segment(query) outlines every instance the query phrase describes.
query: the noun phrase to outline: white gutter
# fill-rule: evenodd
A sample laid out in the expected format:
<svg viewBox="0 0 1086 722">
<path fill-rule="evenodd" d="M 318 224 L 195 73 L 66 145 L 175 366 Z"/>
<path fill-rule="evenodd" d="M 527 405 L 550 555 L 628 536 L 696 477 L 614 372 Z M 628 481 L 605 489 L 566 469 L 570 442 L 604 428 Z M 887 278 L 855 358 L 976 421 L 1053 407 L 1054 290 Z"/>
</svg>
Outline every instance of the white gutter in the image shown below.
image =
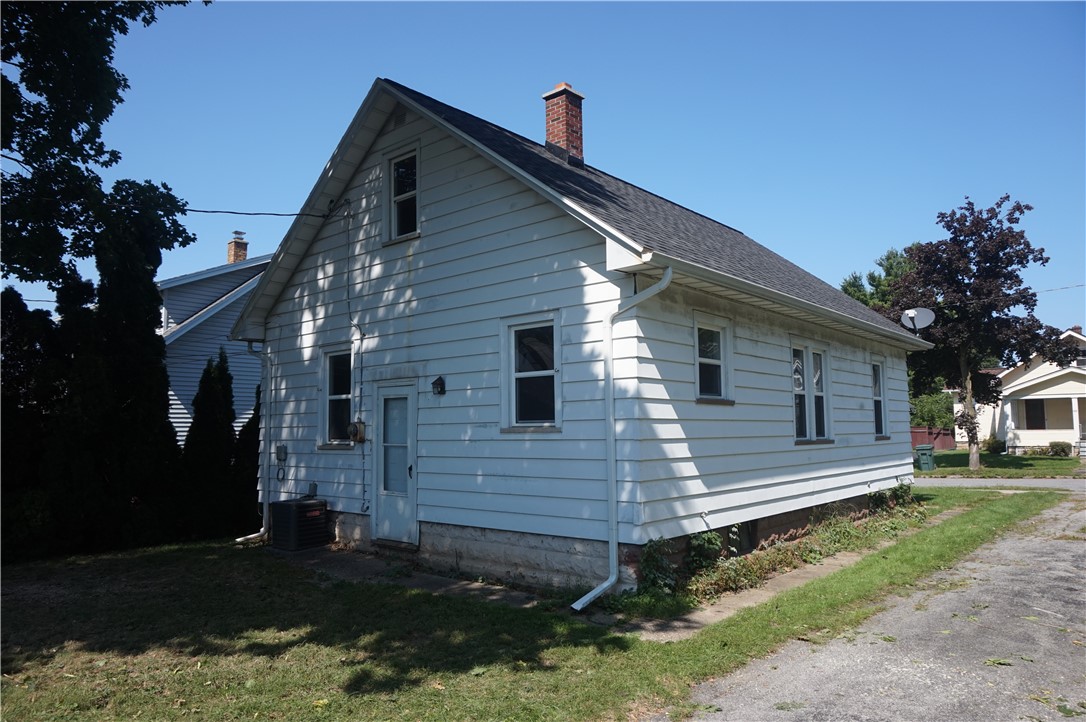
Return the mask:
<svg viewBox="0 0 1086 722">
<path fill-rule="evenodd" d="M 253 341 L 249 341 L 247 345 L 247 352 L 261 359 L 261 414 L 260 427 L 264 429 L 265 441 L 261 450 L 261 479 L 263 483 L 263 499 L 262 528 L 257 532 L 234 540 L 239 543 L 259 540 L 267 537 L 270 527 L 270 448 L 269 427 L 266 422 L 270 411 L 268 403 L 271 394 L 270 375 L 270 358 L 265 349 L 258 352 L 253 350 Z"/>
<path fill-rule="evenodd" d="M 617 453 L 617 442 L 615 428 L 615 416 L 613 329 L 616 318 L 621 314 L 663 291 L 670 285 L 672 278 L 672 267 L 665 268 L 663 276 L 659 282 L 619 303 L 617 310 L 610 314 L 604 325 L 605 389 L 607 448 L 607 495 L 609 576 L 604 582 L 571 605 L 574 610 L 580 611 L 614 585 L 619 578 L 618 552 Z"/>
</svg>

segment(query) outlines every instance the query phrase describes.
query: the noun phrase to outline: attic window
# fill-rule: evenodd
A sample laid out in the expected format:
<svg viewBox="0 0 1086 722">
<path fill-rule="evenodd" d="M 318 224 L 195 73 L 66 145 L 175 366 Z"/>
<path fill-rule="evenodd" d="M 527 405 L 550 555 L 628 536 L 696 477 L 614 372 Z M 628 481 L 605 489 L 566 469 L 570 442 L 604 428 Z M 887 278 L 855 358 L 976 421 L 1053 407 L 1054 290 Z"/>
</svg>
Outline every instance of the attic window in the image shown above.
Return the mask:
<svg viewBox="0 0 1086 722">
<path fill-rule="evenodd" d="M 413 153 L 393 160 L 391 164 L 391 235 L 393 241 L 417 233 L 418 229 L 417 180 L 417 154 Z"/>
</svg>

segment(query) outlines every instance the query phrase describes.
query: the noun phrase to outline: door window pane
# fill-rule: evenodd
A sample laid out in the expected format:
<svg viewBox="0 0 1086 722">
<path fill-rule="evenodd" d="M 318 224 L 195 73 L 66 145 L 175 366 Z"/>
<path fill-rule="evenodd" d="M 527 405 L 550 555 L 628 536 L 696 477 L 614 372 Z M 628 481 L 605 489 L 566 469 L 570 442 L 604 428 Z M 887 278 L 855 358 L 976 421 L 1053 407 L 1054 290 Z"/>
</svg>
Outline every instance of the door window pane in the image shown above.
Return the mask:
<svg viewBox="0 0 1086 722">
<path fill-rule="evenodd" d="M 385 492 L 406 494 L 408 490 L 408 450 L 407 446 L 408 434 L 407 420 L 408 414 L 408 399 L 401 397 L 383 399 L 383 419 L 384 426 L 382 439 L 383 467 L 382 485 Z"/>
</svg>

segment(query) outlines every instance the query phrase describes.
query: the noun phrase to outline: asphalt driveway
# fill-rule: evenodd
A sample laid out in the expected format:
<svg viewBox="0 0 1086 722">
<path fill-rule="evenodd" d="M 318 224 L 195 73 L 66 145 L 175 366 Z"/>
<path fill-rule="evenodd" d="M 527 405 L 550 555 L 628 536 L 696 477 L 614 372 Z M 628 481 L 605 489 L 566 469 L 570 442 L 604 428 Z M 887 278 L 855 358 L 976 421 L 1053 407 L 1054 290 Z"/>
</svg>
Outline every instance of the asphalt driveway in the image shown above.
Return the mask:
<svg viewBox="0 0 1086 722">
<path fill-rule="evenodd" d="M 1066 720 L 1080 717 L 1086 722 L 1086 498 L 1077 493 L 1015 531 L 983 547 L 951 569 L 930 579 L 921 591 L 887 600 L 887 609 L 848 634 L 823 645 L 793 641 L 768 658 L 755 661 L 728 677 L 699 685 L 692 699 L 699 709 L 691 719 L 707 721 L 796 722 L 874 720 L 919 722 Z"/>
</svg>

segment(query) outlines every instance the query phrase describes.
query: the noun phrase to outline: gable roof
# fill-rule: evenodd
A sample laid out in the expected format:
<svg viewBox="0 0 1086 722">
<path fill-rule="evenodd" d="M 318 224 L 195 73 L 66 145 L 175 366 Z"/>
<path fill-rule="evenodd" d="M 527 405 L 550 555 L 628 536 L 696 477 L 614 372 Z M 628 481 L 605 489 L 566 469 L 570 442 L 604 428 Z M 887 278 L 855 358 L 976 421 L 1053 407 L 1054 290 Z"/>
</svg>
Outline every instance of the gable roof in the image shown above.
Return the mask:
<svg viewBox="0 0 1086 722">
<path fill-rule="evenodd" d="M 258 285 L 262 275 L 258 274 L 212 303 L 197 313 L 167 330 L 163 335 L 166 344 L 168 345 L 175 342 L 185 334 L 199 326 L 236 301 L 253 291 Z"/>
<path fill-rule="evenodd" d="M 390 80 L 376 80 L 303 207 L 284 240 L 233 330 L 235 338 L 262 340 L 264 319 L 321 225 L 324 212 L 337 201 L 394 107 L 400 103 L 434 122 L 617 245 L 631 259 L 620 269 L 659 278 L 667 267 L 673 268 L 675 283 L 696 288 L 799 319 L 911 350 L 931 348 L 930 344 L 732 228 L 590 166 L 573 166 L 555 156 L 540 144 Z"/>
<path fill-rule="evenodd" d="M 162 280 L 156 282 L 158 289 L 164 290 L 213 277 L 246 269 L 266 265 L 274 254 L 266 254 L 241 261 L 233 262 Z"/>
</svg>

